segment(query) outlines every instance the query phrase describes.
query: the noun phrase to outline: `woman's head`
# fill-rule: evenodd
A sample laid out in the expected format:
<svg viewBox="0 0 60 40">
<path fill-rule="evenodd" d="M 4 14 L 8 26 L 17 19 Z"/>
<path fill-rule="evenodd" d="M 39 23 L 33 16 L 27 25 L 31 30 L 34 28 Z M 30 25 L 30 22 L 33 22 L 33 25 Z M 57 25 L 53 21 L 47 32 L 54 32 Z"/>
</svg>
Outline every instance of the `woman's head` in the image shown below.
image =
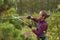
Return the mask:
<svg viewBox="0 0 60 40">
<path fill-rule="evenodd" d="M 49 17 L 50 15 L 49 16 L 45 10 L 43 10 L 39 12 L 39 18 L 41 19 L 45 19 Z"/>
</svg>

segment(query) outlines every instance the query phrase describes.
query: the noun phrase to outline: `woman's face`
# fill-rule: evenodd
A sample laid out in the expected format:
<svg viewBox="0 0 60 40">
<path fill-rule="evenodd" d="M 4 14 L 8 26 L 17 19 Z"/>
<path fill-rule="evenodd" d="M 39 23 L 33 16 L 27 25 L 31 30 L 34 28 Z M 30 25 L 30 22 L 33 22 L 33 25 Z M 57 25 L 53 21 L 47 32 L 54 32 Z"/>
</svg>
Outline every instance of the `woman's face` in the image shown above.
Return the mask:
<svg viewBox="0 0 60 40">
<path fill-rule="evenodd" d="M 41 11 L 39 14 L 39 18 L 42 19 L 45 17 L 41 15 L 43 15 Z"/>
</svg>

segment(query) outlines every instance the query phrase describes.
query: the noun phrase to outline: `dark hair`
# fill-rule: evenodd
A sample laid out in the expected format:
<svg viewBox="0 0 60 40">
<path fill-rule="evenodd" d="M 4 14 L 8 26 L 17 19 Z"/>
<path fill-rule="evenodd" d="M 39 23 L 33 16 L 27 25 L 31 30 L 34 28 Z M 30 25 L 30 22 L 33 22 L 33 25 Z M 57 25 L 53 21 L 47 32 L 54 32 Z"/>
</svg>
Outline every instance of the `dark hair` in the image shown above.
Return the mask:
<svg viewBox="0 0 60 40">
<path fill-rule="evenodd" d="M 43 10 L 39 12 L 42 12 L 42 16 L 46 17 L 44 19 L 48 18 L 50 15 L 48 14 L 47 13 L 45 10 Z"/>
</svg>

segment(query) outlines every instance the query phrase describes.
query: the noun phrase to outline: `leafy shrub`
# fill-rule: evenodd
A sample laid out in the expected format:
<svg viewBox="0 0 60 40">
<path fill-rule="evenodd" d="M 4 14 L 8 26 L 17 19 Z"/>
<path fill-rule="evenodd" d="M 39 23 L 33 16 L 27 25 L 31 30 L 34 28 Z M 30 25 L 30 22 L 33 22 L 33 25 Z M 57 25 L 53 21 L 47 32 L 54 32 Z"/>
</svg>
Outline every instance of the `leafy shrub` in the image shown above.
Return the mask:
<svg viewBox="0 0 60 40">
<path fill-rule="evenodd" d="M 25 22 L 28 22 L 28 25 L 29 23 L 33 24 L 35 26 L 37 25 L 37 23 L 31 20 L 28 19 L 25 19 L 25 18 L 22 19 L 21 20 L 12 17 L 12 15 L 11 16 L 10 15 L 8 19 L 2 19 L 2 20 L 0 20 L 0 40 L 4 39 L 3 40 L 36 40 L 35 36 L 32 36 L 33 38 L 25 37 L 23 34 L 20 33 L 22 32 L 23 28 L 27 29 L 27 31 L 29 31 L 29 29 L 26 28 L 26 25 L 23 25 L 21 20 L 24 20 Z M 48 37 L 49 40 L 59 40 L 59 37 L 60 37 L 59 33 L 60 34 L 59 30 L 60 31 L 60 14 L 58 13 L 53 14 L 51 13 L 51 16 L 45 20 L 47 20 L 47 22 L 49 27 L 48 27 L 48 31 L 46 35 Z M 36 13 L 33 14 L 34 17 L 39 17 L 37 16 L 38 14 Z M 13 14 L 13 16 L 19 16 L 19 15 Z M 6 17 L 3 17 L 3 18 L 6 18 Z M 25 32 L 23 31 L 23 32 Z M 37 14 L 37 15 L 36 14 Z M 58 35 L 59 35 L 59 36 Z"/>
</svg>

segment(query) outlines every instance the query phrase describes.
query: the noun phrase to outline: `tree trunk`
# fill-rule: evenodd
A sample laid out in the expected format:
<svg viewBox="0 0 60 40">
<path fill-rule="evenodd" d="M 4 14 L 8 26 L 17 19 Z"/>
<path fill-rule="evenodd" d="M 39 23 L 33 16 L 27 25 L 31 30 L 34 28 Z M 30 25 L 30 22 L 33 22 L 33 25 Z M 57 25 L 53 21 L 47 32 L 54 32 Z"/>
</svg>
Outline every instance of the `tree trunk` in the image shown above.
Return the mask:
<svg viewBox="0 0 60 40">
<path fill-rule="evenodd" d="M 0 18 L 1 20 L 2 13 L 0 10 Z"/>
<path fill-rule="evenodd" d="M 19 15 L 23 15 L 22 12 L 22 6 L 23 8 L 22 4 L 22 0 L 16 0 L 16 4 L 17 2 L 16 6 L 16 10 Z"/>
</svg>

